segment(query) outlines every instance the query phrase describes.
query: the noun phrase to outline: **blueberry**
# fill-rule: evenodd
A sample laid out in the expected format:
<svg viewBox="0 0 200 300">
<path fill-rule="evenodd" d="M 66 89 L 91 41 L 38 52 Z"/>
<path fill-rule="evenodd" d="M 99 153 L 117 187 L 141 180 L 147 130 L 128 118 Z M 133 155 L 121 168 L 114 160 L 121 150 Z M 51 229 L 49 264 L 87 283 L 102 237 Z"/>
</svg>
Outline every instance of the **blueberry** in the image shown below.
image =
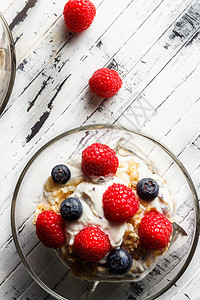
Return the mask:
<svg viewBox="0 0 200 300">
<path fill-rule="evenodd" d="M 52 178 L 55 183 L 63 184 L 69 181 L 70 177 L 71 177 L 71 173 L 68 167 L 64 165 L 60 164 L 62 165 L 57 165 L 52 169 L 51 174 Z"/>
<path fill-rule="evenodd" d="M 142 178 L 138 183 L 136 188 L 138 196 L 143 200 L 150 201 L 154 199 L 158 196 L 159 191 L 159 187 L 157 182 L 154 180 L 150 178 Z"/>
<path fill-rule="evenodd" d="M 109 268 L 110 271 L 116 274 L 122 274 L 126 273 L 130 270 L 132 266 L 133 260 L 131 256 L 125 249 L 117 248 L 118 249 L 113 249 L 109 254 L 107 258 L 107 261 Z"/>
<path fill-rule="evenodd" d="M 64 200 L 61 204 L 60 209 L 60 213 L 63 219 L 64 219 L 67 221 L 73 221 L 78 219 L 82 216 L 83 210 L 83 208 L 81 202 L 78 198 L 74 197 L 68 197 L 68 198 Z"/>
</svg>

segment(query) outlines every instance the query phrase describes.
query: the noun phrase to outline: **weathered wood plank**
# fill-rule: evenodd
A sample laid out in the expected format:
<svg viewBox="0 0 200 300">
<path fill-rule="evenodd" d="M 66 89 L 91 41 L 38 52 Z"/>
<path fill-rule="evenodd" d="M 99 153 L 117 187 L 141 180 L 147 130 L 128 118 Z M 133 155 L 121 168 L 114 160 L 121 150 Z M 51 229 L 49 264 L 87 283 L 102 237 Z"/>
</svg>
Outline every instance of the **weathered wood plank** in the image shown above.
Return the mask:
<svg viewBox="0 0 200 300">
<path fill-rule="evenodd" d="M 4 15 L 6 12 L 6 10 L 12 9 L 13 4 L 15 0 L 9 0 L 5 1 L 1 1 L 0 6 L 0 10 Z"/>
<path fill-rule="evenodd" d="M 184 57 L 183 52 L 173 60 L 173 64 L 170 64 L 155 80 L 144 92 L 144 97 L 142 94 L 140 101 L 144 111 L 142 114 L 142 107 L 137 103 L 129 109 L 120 121 L 121 122 L 128 125 L 131 121 L 130 116 L 132 116 L 132 121 L 137 126 L 143 130 L 150 133 L 160 139 L 164 132 L 168 133 L 184 114 L 198 101 L 200 91 L 198 81 L 197 79 L 200 73 L 200 66 L 198 61 L 193 59 L 198 52 L 198 40 L 195 48 L 191 55 L 189 48 L 184 49 Z M 160 86 L 161 90 L 157 91 L 155 86 Z M 158 131 L 158 124 L 160 124 L 162 131 Z M 141 115 L 137 119 L 137 113 Z M 146 114 L 149 114 L 149 119 L 145 113 L 146 108 Z M 165 84 L 166 80 L 168 84 Z M 168 75 L 170 71 L 170 76 Z M 176 111 L 176 113 L 172 112 Z"/>
<path fill-rule="evenodd" d="M 52 1 L 54 0 L 49 1 L 47 6 L 45 1 L 41 0 L 32 0 L 26 1 L 16 0 L 13 4 L 11 9 L 10 9 L 5 12 L 5 16 L 11 28 L 15 44 L 17 56 L 17 63 L 22 61 L 25 55 L 40 38 L 44 35 L 46 31 L 50 29 L 52 25 L 57 21 L 62 13 L 64 5 L 66 1 L 62 0 Z"/>
</svg>

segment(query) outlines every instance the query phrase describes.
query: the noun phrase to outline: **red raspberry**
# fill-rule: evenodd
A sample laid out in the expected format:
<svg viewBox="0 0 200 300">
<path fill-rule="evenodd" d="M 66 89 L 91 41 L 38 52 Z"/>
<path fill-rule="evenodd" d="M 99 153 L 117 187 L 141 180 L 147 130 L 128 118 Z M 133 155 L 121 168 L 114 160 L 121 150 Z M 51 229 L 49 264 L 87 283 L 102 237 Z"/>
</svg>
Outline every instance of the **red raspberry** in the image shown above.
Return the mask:
<svg viewBox="0 0 200 300">
<path fill-rule="evenodd" d="M 108 98 L 113 96 L 118 92 L 122 85 L 122 81 L 120 77 L 116 71 L 106 68 L 102 68 L 96 71 L 95 71 L 89 81 L 89 85 L 92 91 L 97 95 L 104 98 Z"/>
<path fill-rule="evenodd" d="M 158 212 L 152 211 L 148 213 L 143 217 L 139 226 L 139 233 L 141 244 L 150 249 L 156 250 L 160 250 L 166 247 L 170 240 L 170 238 L 173 228 L 172 229 L 172 224 L 168 219 Z"/>
<path fill-rule="evenodd" d="M 82 171 L 88 176 L 112 176 L 116 173 L 118 166 L 119 163 L 115 151 L 108 146 L 103 144 L 98 143 L 94 143 L 86 148 L 82 153 Z"/>
<path fill-rule="evenodd" d="M 75 237 L 74 244 L 74 249 L 77 255 L 84 260 L 89 261 L 98 261 L 102 259 L 109 251 L 111 247 L 108 235 L 105 234 L 99 227 L 93 226 L 88 226 L 80 231 Z"/>
<path fill-rule="evenodd" d="M 45 247 L 54 248 L 58 248 L 62 246 L 64 244 L 65 240 L 65 222 L 60 215 L 52 211 L 44 211 L 38 215 L 36 223 L 36 233 L 39 239 L 43 244 Z"/>
<path fill-rule="evenodd" d="M 128 187 L 123 184 L 118 184 L 114 183 L 113 185 L 109 186 L 103 195 L 103 201 L 102 199 L 103 204 L 104 214 L 107 220 L 115 222 L 124 222 L 130 219 L 138 211 L 139 207 L 139 203 L 133 192 L 131 188 Z"/>
<path fill-rule="evenodd" d="M 96 14 L 96 10 L 94 5 L 91 1 L 87 0 L 69 0 L 65 5 L 63 13 L 65 22 L 67 27 L 72 31 L 75 32 L 80 32 L 86 30 L 91 24 Z"/>
</svg>

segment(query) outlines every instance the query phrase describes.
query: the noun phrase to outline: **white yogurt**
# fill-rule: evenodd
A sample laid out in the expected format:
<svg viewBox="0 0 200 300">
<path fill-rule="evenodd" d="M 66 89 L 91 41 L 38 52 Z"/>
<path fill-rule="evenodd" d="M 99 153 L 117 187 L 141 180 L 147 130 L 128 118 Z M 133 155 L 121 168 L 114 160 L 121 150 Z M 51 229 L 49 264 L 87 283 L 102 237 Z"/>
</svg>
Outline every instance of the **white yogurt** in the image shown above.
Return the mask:
<svg viewBox="0 0 200 300">
<path fill-rule="evenodd" d="M 102 200 L 103 194 L 109 186 L 115 183 L 125 183 L 120 179 L 116 177 L 104 183 L 97 183 L 83 182 L 78 185 L 75 191 L 72 195 L 78 198 L 81 202 L 83 206 L 83 215 L 78 220 L 71 222 L 66 222 L 66 231 L 69 238 L 69 244 L 71 245 L 73 244 L 75 235 L 82 229 L 90 225 L 94 225 L 98 226 L 109 236 L 112 247 L 117 247 L 121 245 L 124 233 L 127 227 L 127 223 L 117 223 L 111 222 L 105 219 L 102 204 Z"/>
</svg>

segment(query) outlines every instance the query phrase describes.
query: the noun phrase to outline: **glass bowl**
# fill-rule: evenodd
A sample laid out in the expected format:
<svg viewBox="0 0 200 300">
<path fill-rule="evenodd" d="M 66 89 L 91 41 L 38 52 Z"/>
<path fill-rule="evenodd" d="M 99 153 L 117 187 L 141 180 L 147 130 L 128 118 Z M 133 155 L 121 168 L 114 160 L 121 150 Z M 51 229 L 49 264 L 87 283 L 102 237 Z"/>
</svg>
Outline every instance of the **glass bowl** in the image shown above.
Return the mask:
<svg viewBox="0 0 200 300">
<path fill-rule="evenodd" d="M 151 137 L 143 133 L 127 129 L 120 126 L 100 124 L 98 125 L 85 126 L 68 131 L 58 136 L 47 143 L 32 157 L 23 170 L 17 183 L 12 200 L 11 215 L 11 223 L 14 240 L 19 255 L 27 270 L 38 284 L 46 291 L 57 299 L 116 299 L 154 299 L 170 288 L 183 273 L 188 265 L 194 253 L 198 239 L 198 218 L 199 212 L 197 195 L 191 179 L 188 173 L 180 161 L 163 145 L 158 141 Z M 174 216 L 177 234 L 173 237 L 173 241 L 165 255 L 160 258 L 155 268 L 143 279 L 136 282 L 132 281 L 106 282 L 90 282 L 86 280 L 82 281 L 71 274 L 65 265 L 59 258 L 56 251 L 44 247 L 38 240 L 35 233 L 35 228 L 32 224 L 33 216 L 37 205 L 40 201 L 44 182 L 48 178 L 52 168 L 57 164 L 63 163 L 75 153 L 81 153 L 83 149 L 94 142 L 98 142 L 108 144 L 111 148 L 115 148 L 118 142 L 122 138 L 126 148 L 126 142 L 134 145 L 133 151 L 139 156 L 150 162 L 166 180 L 171 193 L 176 203 L 176 207 Z"/>
<path fill-rule="evenodd" d="M 10 29 L 5 19 L 1 13 L 0 14 L 0 115 L 1 115 L 8 101 L 11 94 L 13 88 L 16 70 L 16 66 L 15 49 L 14 43 Z"/>
</svg>

